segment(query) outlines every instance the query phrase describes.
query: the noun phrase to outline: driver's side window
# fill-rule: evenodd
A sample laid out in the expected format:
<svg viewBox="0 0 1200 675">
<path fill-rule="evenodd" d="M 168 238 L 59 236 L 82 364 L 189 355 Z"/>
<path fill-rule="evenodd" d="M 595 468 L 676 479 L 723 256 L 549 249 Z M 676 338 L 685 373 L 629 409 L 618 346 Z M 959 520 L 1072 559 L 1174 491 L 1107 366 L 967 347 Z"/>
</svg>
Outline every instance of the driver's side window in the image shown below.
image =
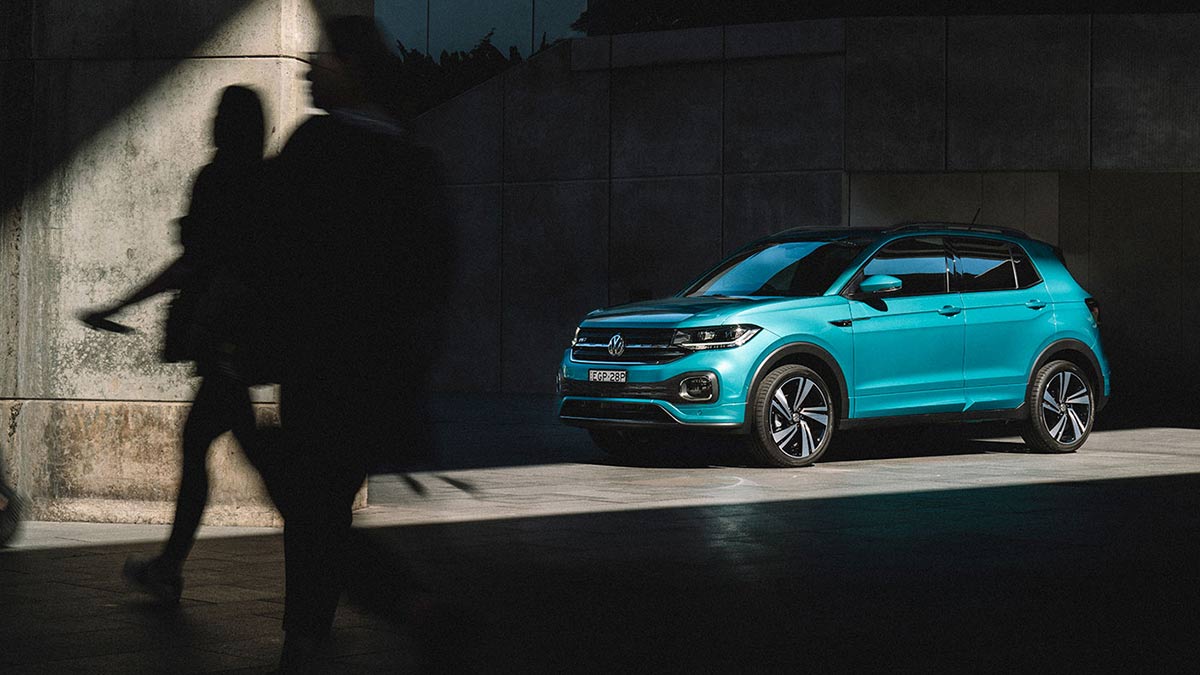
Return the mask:
<svg viewBox="0 0 1200 675">
<path fill-rule="evenodd" d="M 939 294 L 949 292 L 948 277 L 948 267 L 943 237 L 912 237 L 899 240 L 884 247 L 864 267 L 862 278 L 878 275 L 888 275 L 902 280 L 902 287 L 895 292 L 887 293 L 889 297 Z"/>
</svg>

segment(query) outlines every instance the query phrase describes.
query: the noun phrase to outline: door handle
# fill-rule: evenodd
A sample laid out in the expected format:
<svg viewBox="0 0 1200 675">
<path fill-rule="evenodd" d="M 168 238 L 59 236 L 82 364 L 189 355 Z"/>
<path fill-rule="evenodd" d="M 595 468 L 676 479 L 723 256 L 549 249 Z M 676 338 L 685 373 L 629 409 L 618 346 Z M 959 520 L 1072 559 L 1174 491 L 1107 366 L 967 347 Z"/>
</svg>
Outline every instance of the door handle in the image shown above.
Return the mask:
<svg viewBox="0 0 1200 675">
<path fill-rule="evenodd" d="M 946 305 L 941 308 L 937 310 L 939 314 L 946 316 L 952 316 L 957 314 L 961 312 L 962 308 L 950 305 Z"/>
<path fill-rule="evenodd" d="M 1025 306 L 1031 309 L 1039 310 L 1047 306 L 1047 302 L 1036 299 L 1032 299 L 1025 303 Z"/>
</svg>

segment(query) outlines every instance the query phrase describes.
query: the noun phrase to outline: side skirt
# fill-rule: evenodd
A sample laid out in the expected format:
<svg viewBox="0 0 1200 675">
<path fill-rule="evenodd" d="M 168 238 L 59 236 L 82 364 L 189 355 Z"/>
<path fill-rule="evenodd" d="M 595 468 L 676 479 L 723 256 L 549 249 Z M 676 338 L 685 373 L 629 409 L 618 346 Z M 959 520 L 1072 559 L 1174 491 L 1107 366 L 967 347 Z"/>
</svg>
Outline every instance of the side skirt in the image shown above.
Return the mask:
<svg viewBox="0 0 1200 675">
<path fill-rule="evenodd" d="M 1027 408 L 1023 405 L 1015 409 L 974 411 L 898 416 L 889 416 L 865 418 L 844 418 L 839 421 L 838 429 L 857 429 L 890 426 L 937 424 L 959 422 L 1007 421 L 1028 419 Z"/>
</svg>

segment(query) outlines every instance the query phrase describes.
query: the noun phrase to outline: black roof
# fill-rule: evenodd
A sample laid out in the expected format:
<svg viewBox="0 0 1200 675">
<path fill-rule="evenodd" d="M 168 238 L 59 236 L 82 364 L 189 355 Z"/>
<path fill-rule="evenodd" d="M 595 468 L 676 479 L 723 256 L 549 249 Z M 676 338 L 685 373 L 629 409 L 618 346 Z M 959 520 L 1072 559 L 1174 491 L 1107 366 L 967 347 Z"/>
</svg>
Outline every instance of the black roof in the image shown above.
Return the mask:
<svg viewBox="0 0 1200 675">
<path fill-rule="evenodd" d="M 799 227 L 780 232 L 759 241 L 762 242 L 813 241 L 849 241 L 870 242 L 886 235 L 906 232 L 933 231 L 959 231 L 992 234 L 1029 239 L 1034 238 L 1019 229 L 987 225 L 951 222 L 922 222 L 904 222 L 889 227 L 873 228 L 853 227 L 831 228 L 811 228 Z"/>
</svg>

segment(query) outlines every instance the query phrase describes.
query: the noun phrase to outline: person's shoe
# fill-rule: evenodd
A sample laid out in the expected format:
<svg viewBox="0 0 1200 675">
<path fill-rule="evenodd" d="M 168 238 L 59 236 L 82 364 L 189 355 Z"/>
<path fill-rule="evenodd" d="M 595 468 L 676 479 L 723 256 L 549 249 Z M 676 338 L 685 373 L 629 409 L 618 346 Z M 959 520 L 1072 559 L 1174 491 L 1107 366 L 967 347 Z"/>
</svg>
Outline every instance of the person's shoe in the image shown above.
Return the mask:
<svg viewBox="0 0 1200 675">
<path fill-rule="evenodd" d="M 165 563 L 160 557 L 150 558 L 130 557 L 125 562 L 122 575 L 134 588 L 153 597 L 161 603 L 171 605 L 178 604 L 181 597 L 183 584 L 181 575 L 175 567 Z"/>
</svg>

